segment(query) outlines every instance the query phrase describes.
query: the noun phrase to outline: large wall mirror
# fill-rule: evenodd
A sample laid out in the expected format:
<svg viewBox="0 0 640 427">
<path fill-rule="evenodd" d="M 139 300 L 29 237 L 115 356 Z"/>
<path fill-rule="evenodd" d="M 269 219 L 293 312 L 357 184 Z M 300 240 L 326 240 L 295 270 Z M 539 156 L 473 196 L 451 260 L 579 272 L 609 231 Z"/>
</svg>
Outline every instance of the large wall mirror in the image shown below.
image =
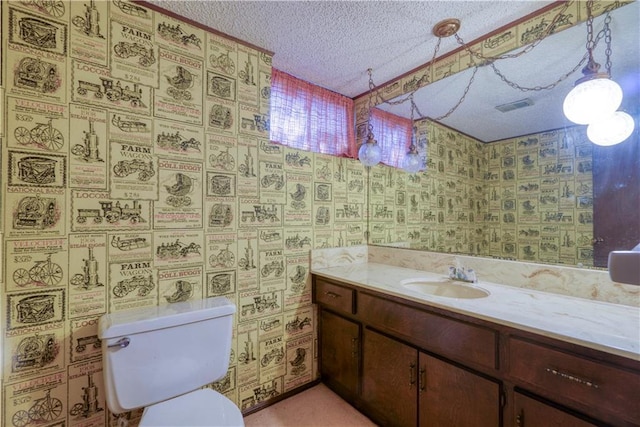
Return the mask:
<svg viewBox="0 0 640 427">
<path fill-rule="evenodd" d="M 611 34 L 611 75 L 624 91 L 621 109 L 632 115 L 637 123 L 634 134 L 622 143 L 611 147 L 596 146 L 587 139 L 585 126 L 575 125 L 565 118 L 562 108 L 563 100 L 581 74 L 581 66 L 566 78 L 560 79 L 575 68 L 586 53 L 587 29 L 585 22 L 585 8 L 583 3 L 572 2 L 557 23 L 562 30 L 548 36 L 530 51 L 514 58 L 495 61 L 495 69 L 488 65 L 456 72 L 418 90 L 413 96 L 422 116 L 432 118 L 444 115 L 460 98 L 473 75 L 473 82 L 463 102 L 450 116 L 435 123 L 425 120 L 419 122 L 420 133 L 428 142 L 428 170 L 417 177 L 376 167 L 370 170 L 369 209 L 369 244 L 397 244 L 419 249 L 471 254 L 536 262 L 605 267 L 609 250 L 629 249 L 640 242 L 640 139 L 638 120 L 640 113 L 640 33 L 639 29 L 640 3 L 594 2 L 593 35 L 598 42 L 593 55 L 603 71 L 606 67 L 606 39 L 599 36 L 609 11 Z M 556 16 L 557 8 L 519 24 L 512 37 L 532 38 Z M 407 118 L 411 113 L 409 103 L 394 105 L 380 103 L 379 108 Z M 510 42 L 504 32 L 484 39 L 486 45 Z M 527 88 L 552 85 L 554 89 L 524 91 L 506 83 L 505 79 Z"/>
</svg>

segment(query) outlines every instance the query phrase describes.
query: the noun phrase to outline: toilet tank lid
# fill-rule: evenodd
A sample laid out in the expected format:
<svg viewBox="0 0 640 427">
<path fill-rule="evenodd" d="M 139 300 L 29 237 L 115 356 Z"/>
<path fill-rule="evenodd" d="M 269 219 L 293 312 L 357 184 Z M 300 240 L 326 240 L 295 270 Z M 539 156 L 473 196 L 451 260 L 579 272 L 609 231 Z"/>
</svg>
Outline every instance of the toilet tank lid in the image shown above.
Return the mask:
<svg viewBox="0 0 640 427">
<path fill-rule="evenodd" d="M 200 300 L 181 302 L 155 307 L 143 307 L 104 315 L 99 318 L 98 337 L 102 339 L 113 338 L 191 323 L 233 314 L 236 310 L 236 305 L 225 297 L 215 297 Z"/>
</svg>

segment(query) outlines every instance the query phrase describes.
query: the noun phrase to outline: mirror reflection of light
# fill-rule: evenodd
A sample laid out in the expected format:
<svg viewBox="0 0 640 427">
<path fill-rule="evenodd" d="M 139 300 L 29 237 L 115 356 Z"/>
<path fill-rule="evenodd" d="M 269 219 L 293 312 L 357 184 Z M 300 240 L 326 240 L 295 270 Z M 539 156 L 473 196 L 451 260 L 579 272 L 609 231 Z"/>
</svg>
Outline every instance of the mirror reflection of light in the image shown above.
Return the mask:
<svg viewBox="0 0 640 427">
<path fill-rule="evenodd" d="M 618 84 L 608 78 L 594 78 L 578 84 L 571 90 L 565 99 L 563 105 L 563 110 L 566 117 L 574 123 L 585 125 L 594 121 L 599 117 L 607 116 L 616 111 L 622 102 L 623 94 L 622 90 Z"/>
<path fill-rule="evenodd" d="M 634 127 L 634 119 L 627 113 L 620 111 L 616 111 L 603 119 L 597 120 L 591 123 L 587 128 L 587 135 L 590 141 L 597 145 L 608 146 L 617 144 L 624 141 L 632 134 Z"/>
</svg>

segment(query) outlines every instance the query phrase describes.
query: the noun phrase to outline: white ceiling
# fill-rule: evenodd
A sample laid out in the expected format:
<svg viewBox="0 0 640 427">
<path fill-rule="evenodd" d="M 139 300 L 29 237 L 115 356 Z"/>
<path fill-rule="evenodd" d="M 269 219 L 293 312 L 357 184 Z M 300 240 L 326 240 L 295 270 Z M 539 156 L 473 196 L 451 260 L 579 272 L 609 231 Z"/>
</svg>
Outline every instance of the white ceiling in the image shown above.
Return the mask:
<svg viewBox="0 0 640 427">
<path fill-rule="evenodd" d="M 274 52 L 273 67 L 352 98 L 369 90 L 367 68 L 372 68 L 375 84 L 382 84 L 428 62 L 432 57 L 437 38 L 431 33 L 433 25 L 446 18 L 458 18 L 462 23 L 458 35 L 468 42 L 539 9 L 554 1 L 485 1 L 375 1 L 201 1 L 151 0 L 151 3 L 229 35 Z M 487 142 L 531 132 L 531 118 L 532 107 L 508 113 L 498 113 L 494 106 L 528 97 L 535 98 L 536 105 L 542 104 L 541 110 L 554 118 L 547 127 L 533 129 L 534 132 L 569 125 L 557 112 L 560 102 L 542 92 L 524 93 L 504 85 L 498 90 L 484 79 L 497 79 L 490 69 L 483 67 L 479 71 L 471 91 L 458 111 L 442 122 Z M 519 72 L 510 76 L 523 85 L 545 84 L 572 68 L 585 53 L 586 31 L 584 23 L 563 39 L 564 47 L 550 49 L 559 52 L 549 65 L 540 63 L 549 54 L 543 52 L 542 44 L 524 57 L 533 57 L 537 49 L 540 54 L 533 64 L 513 61 L 510 65 L 504 64 L 504 71 Z M 612 21 L 613 43 L 613 74 L 622 69 L 620 62 L 631 57 L 636 59 L 630 67 L 636 82 L 633 94 L 625 94 L 627 101 L 636 100 L 631 107 L 637 110 L 638 98 L 638 25 L 640 8 L 637 1 Z M 431 117 L 442 115 L 456 103 L 469 78 L 461 74 L 444 80 L 437 88 L 437 83 L 419 91 L 420 97 L 416 101 L 423 115 Z M 442 39 L 438 56 L 458 48 L 455 37 Z M 561 86 L 565 94 L 580 75 L 579 70 Z M 409 110 L 406 105 L 384 109 L 409 117 Z M 616 51 L 616 41 L 627 38 L 627 46 Z M 628 20 L 624 27 L 615 21 L 624 17 Z M 518 118 L 519 114 L 527 114 L 528 119 Z M 604 58 L 597 57 L 598 62 L 604 63 Z M 555 37 L 572 30 L 567 30 L 551 37 Z M 571 66 L 561 62 L 565 58 Z M 522 70 L 530 72 L 522 77 Z"/>
</svg>

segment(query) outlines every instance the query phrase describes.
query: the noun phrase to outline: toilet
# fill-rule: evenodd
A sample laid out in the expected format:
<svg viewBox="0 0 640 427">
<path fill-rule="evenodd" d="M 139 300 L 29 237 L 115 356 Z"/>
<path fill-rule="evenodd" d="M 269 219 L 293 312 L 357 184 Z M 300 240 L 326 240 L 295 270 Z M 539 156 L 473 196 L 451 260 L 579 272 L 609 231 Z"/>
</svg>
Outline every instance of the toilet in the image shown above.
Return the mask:
<svg viewBox="0 0 640 427">
<path fill-rule="evenodd" d="M 231 400 L 211 389 L 202 389 L 203 386 L 222 379 L 227 373 L 231 348 L 233 316 L 236 310 L 235 305 L 223 296 L 195 301 L 179 302 L 159 307 L 146 307 L 103 315 L 99 321 L 99 337 L 102 341 L 103 369 L 107 405 L 114 415 L 145 407 L 139 426 L 244 426 L 243 418 L 239 409 Z"/>
</svg>

